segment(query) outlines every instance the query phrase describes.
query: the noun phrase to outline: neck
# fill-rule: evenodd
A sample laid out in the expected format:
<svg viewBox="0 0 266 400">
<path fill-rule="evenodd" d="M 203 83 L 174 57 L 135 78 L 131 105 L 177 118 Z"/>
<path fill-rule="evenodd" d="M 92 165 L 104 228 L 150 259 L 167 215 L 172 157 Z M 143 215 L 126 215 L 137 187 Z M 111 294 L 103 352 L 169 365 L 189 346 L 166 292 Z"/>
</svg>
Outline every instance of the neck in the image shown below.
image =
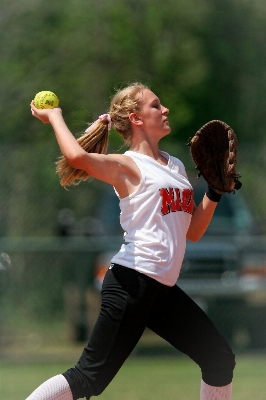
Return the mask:
<svg viewBox="0 0 266 400">
<path fill-rule="evenodd" d="M 159 142 L 158 137 L 155 136 L 157 135 L 150 134 L 148 135 L 143 129 L 139 129 L 135 128 L 132 135 L 131 139 L 130 148 L 129 150 L 143 154 L 148 156 L 152 158 L 162 164 L 167 164 L 167 160 L 161 155 L 159 148 Z"/>
</svg>

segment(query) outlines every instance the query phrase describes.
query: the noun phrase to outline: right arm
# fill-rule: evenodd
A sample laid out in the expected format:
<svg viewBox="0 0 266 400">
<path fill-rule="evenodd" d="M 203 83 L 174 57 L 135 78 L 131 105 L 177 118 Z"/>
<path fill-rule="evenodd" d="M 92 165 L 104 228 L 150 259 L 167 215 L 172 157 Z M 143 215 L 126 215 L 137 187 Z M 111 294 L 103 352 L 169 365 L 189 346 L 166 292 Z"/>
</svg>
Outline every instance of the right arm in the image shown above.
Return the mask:
<svg viewBox="0 0 266 400">
<path fill-rule="evenodd" d="M 95 153 L 87 153 L 80 145 L 67 126 L 63 118 L 61 108 L 45 109 L 37 109 L 32 102 L 31 105 L 32 115 L 40 120 L 44 123 L 50 123 L 52 126 L 59 146 L 62 153 L 72 167 L 77 169 L 81 169 L 85 171 L 91 176 L 114 186 L 121 197 L 125 197 L 139 184 L 140 178 L 140 174 L 134 162 L 128 157 L 117 154 L 113 154 L 107 155 Z"/>
</svg>

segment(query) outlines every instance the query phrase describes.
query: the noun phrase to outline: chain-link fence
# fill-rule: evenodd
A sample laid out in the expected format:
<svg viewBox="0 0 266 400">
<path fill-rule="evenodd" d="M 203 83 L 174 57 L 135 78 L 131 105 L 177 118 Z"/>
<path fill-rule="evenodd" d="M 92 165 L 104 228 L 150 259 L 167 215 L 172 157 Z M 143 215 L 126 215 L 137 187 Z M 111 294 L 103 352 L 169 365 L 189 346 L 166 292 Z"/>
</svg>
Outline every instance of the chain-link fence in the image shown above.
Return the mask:
<svg viewBox="0 0 266 400">
<path fill-rule="evenodd" d="M 22 347 L 31 341 L 51 341 L 54 345 L 55 341 L 66 343 L 84 341 L 88 336 L 95 322 L 96 314 L 99 309 L 100 294 L 96 284 L 96 265 L 99 253 L 103 250 L 118 250 L 121 238 L 93 238 L 72 237 L 66 238 L 0 238 L 0 247 L 5 250 L 0 257 L 1 332 L 2 350 L 6 358 L 10 347 L 14 349 L 19 342 Z"/>
<path fill-rule="evenodd" d="M 102 253 L 108 252 L 108 257 L 120 247 L 121 237 L 73 238 L 58 238 L 0 239 L 0 245 L 7 253 L 2 252 L 0 261 L 1 333 L 2 358 L 7 359 L 18 353 L 23 359 L 23 348 L 27 354 L 37 353 L 41 358 L 45 346 L 50 347 L 67 346 L 87 340 L 96 320 L 100 303 L 100 288 L 102 273 L 108 265 L 108 260 L 102 259 Z M 210 280 L 202 281 L 201 293 L 196 293 L 193 283 L 180 280 L 180 284 L 208 314 L 235 350 L 266 349 L 265 331 L 266 327 L 266 292 L 265 265 L 260 264 L 262 271 L 261 275 L 250 275 L 235 283 L 235 276 L 230 276 L 224 272 L 221 278 L 221 284 Z M 161 347 L 163 343 L 157 343 L 154 337 L 148 335 L 153 345 Z M 259 245 L 265 249 L 266 239 Z M 262 261 L 266 263 L 265 250 Z M 152 345 L 146 342 L 148 348 Z"/>
</svg>

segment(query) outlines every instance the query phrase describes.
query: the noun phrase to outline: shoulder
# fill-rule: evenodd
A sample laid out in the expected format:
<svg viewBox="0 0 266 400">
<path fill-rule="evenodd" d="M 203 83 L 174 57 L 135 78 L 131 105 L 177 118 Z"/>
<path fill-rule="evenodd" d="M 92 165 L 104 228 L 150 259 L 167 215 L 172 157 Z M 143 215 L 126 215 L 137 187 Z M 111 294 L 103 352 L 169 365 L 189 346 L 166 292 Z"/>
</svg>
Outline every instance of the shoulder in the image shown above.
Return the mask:
<svg viewBox="0 0 266 400">
<path fill-rule="evenodd" d="M 120 166 L 125 166 L 125 167 L 132 163 L 133 163 L 133 161 L 130 157 L 125 154 L 119 154 L 113 153 L 105 155 L 104 156 L 105 158 L 111 162 L 112 162 L 122 165 Z"/>
<path fill-rule="evenodd" d="M 108 154 L 107 157 L 111 160 L 118 163 L 122 166 L 126 168 L 132 166 L 136 165 L 135 164 L 131 156 L 127 152 L 123 154 Z"/>
<path fill-rule="evenodd" d="M 164 158 L 167 158 L 171 163 L 172 164 L 177 167 L 183 168 L 185 171 L 185 167 L 183 162 L 178 158 L 167 153 L 168 152 L 162 151 L 160 149 L 160 153 L 166 157 Z"/>
<path fill-rule="evenodd" d="M 178 158 L 174 156 L 170 155 L 169 156 L 173 162 L 174 162 L 179 165 L 183 165 L 184 167 L 184 163 Z"/>
<path fill-rule="evenodd" d="M 172 169 L 174 170 L 179 174 L 183 176 L 187 179 L 187 175 L 185 166 L 183 162 L 178 158 L 170 155 L 168 155 L 169 157 L 169 164 L 170 164 Z"/>
<path fill-rule="evenodd" d="M 174 165 L 179 166 L 177 167 L 184 169 L 185 171 L 185 166 L 184 164 L 179 158 L 171 156 L 172 161 Z"/>
<path fill-rule="evenodd" d="M 134 175 L 139 177 L 139 170 L 134 160 L 130 156 L 125 153 L 126 154 L 109 154 L 107 157 L 117 165 L 117 170 L 119 174 L 123 173 L 126 175 Z"/>
</svg>

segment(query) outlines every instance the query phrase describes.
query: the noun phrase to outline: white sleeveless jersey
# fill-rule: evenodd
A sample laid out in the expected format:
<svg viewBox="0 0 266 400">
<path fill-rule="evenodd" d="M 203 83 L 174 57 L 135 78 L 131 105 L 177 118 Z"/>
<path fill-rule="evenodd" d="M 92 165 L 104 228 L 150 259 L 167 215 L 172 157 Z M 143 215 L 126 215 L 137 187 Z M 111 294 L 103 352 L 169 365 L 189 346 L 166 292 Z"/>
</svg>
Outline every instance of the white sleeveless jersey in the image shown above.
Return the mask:
<svg viewBox="0 0 266 400">
<path fill-rule="evenodd" d="M 188 180 L 183 163 L 178 159 L 161 151 L 162 155 L 168 160 L 167 166 L 161 165 L 151 157 L 132 151 L 126 151 L 125 155 L 131 157 L 141 172 L 141 182 L 137 189 L 127 197 L 120 199 L 120 223 L 125 233 L 124 238 L 125 242 L 118 253 L 112 258 L 111 262 L 132 268 L 168 286 L 173 286 L 176 282 L 179 275 L 185 251 L 186 241 L 186 235 L 190 222 L 193 209 L 193 190 Z"/>
</svg>

